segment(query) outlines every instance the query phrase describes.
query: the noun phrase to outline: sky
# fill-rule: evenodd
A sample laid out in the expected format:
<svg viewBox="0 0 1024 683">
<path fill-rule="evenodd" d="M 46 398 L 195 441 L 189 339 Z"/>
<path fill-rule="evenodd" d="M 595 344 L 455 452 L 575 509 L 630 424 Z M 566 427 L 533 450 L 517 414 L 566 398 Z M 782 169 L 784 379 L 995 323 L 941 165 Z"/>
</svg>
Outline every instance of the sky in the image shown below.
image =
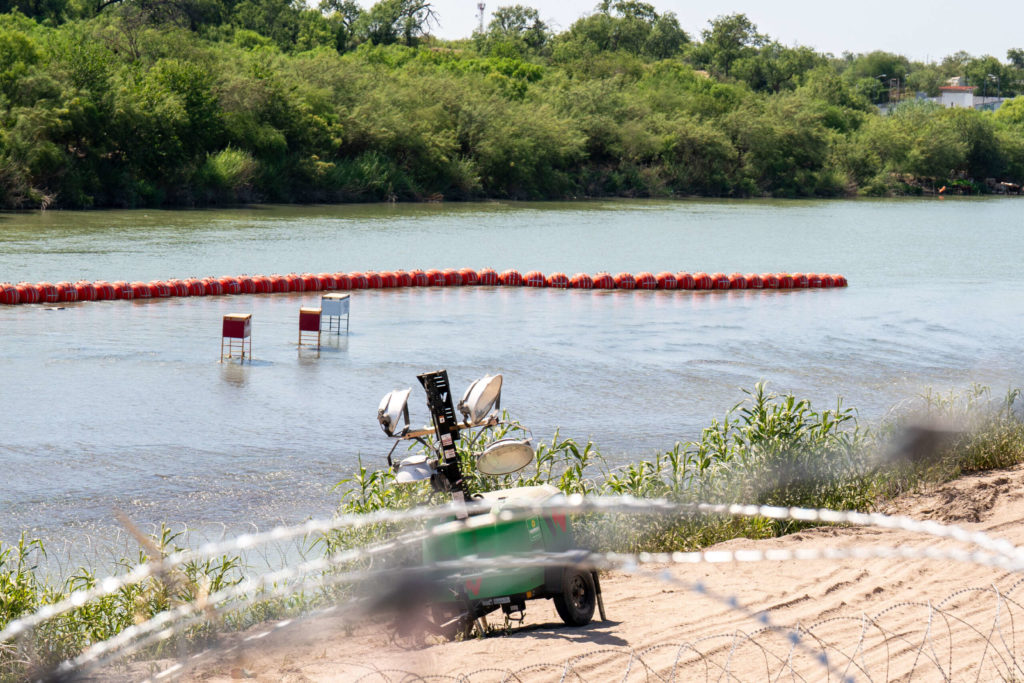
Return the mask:
<svg viewBox="0 0 1024 683">
<path fill-rule="evenodd" d="M 902 54 L 915 61 L 940 61 L 945 56 L 961 50 L 976 56 L 990 54 L 1005 62 L 1007 48 L 1024 47 L 1024 2 L 1003 0 L 975 5 L 938 0 L 923 3 L 919 0 L 863 0 L 842 3 L 804 0 L 705 0 L 699 3 L 674 0 L 656 0 L 652 3 L 658 12 L 675 12 L 683 28 L 697 39 L 709 20 L 723 14 L 744 13 L 756 24 L 759 30 L 786 45 L 805 45 L 839 56 L 845 51 L 857 53 L 881 50 Z M 565 30 L 578 18 L 593 12 L 598 0 L 486 0 L 485 25 L 490 19 L 491 12 L 498 7 L 517 3 L 536 8 L 542 18 L 558 31 Z M 430 32 L 448 39 L 469 37 L 478 24 L 477 0 L 431 0 L 442 22 Z"/>
</svg>

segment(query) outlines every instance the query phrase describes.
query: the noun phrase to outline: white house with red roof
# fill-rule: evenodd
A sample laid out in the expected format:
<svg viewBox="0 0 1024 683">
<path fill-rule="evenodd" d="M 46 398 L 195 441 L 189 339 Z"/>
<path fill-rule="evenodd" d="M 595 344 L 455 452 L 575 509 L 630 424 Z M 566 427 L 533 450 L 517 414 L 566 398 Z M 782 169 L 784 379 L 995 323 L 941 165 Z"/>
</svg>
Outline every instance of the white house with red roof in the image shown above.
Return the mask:
<svg viewBox="0 0 1024 683">
<path fill-rule="evenodd" d="M 946 85 L 939 87 L 940 96 L 939 103 L 944 107 L 953 107 L 974 108 L 975 104 L 974 92 L 976 88 L 974 86 L 958 85 Z"/>
</svg>

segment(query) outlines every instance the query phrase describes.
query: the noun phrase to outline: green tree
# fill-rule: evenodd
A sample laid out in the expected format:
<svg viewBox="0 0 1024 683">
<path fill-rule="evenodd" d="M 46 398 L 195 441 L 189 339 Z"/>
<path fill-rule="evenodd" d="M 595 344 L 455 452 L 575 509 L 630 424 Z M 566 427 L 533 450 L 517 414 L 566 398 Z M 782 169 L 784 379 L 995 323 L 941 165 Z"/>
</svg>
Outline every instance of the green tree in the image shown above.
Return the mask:
<svg viewBox="0 0 1024 683">
<path fill-rule="evenodd" d="M 593 15 L 576 20 L 567 33 L 559 37 L 563 44 L 563 53 L 582 58 L 601 52 L 621 51 L 633 55 L 657 59 L 663 59 L 675 56 L 690 38 L 682 29 L 673 13 L 658 14 L 650 4 L 633 0 L 622 0 L 615 2 L 604 0 Z"/>
<path fill-rule="evenodd" d="M 342 53 L 354 45 L 354 26 L 364 11 L 355 0 L 321 0 L 319 7 L 320 12 L 325 15 L 334 29 L 336 48 Z"/>
<path fill-rule="evenodd" d="M 814 68 L 825 64 L 825 59 L 808 47 L 787 48 L 774 40 L 764 45 L 753 54 L 736 60 L 732 67 L 734 77 L 747 83 L 752 89 L 777 93 L 783 90 L 792 90 L 799 85 L 804 74 Z"/>
<path fill-rule="evenodd" d="M 709 22 L 710 28 L 702 31 L 706 65 L 712 72 L 723 77 L 729 77 L 732 66 L 739 60 L 755 56 L 758 48 L 768 41 L 766 37 L 758 33 L 756 25 L 751 22 L 745 14 L 738 13 L 729 15 L 720 16 Z"/>
<path fill-rule="evenodd" d="M 60 24 L 66 17 L 68 10 L 68 0 L 0 0 L 0 14 L 8 14 L 12 12 L 18 12 L 30 18 L 52 25 Z"/>
<path fill-rule="evenodd" d="M 426 34 L 431 24 L 437 24 L 438 16 L 431 3 L 424 0 L 382 0 L 360 15 L 354 22 L 353 31 L 358 40 L 369 42 L 376 45 L 388 45 L 400 42 L 408 46 L 415 45 L 420 37 Z"/>
</svg>

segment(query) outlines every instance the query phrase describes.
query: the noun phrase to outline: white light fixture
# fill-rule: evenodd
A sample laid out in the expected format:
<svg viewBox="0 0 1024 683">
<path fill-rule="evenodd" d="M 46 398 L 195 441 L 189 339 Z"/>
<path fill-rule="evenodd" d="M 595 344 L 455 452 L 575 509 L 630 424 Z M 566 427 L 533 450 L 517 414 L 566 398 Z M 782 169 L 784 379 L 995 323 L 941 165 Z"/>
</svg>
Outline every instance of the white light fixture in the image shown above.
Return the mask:
<svg viewBox="0 0 1024 683">
<path fill-rule="evenodd" d="M 383 397 L 378 408 L 378 420 L 384 432 L 390 437 L 401 436 L 408 432 L 410 426 L 408 408 L 408 399 L 412 388 L 403 390 L 394 390 Z"/>
<path fill-rule="evenodd" d="M 533 461 L 535 454 L 529 439 L 503 439 L 490 444 L 477 458 L 477 470 L 484 475 L 498 476 L 514 473 L 524 468 Z"/>
<path fill-rule="evenodd" d="M 402 461 L 397 470 L 395 478 L 396 483 L 404 484 L 429 479 L 432 473 L 432 469 L 428 463 L 426 455 L 414 455 Z"/>
<path fill-rule="evenodd" d="M 500 397 L 502 382 L 502 375 L 498 374 L 494 376 L 486 375 L 470 384 L 458 406 L 458 410 L 462 413 L 467 424 L 471 426 L 476 426 L 486 422 L 491 410 L 500 407 Z"/>
</svg>

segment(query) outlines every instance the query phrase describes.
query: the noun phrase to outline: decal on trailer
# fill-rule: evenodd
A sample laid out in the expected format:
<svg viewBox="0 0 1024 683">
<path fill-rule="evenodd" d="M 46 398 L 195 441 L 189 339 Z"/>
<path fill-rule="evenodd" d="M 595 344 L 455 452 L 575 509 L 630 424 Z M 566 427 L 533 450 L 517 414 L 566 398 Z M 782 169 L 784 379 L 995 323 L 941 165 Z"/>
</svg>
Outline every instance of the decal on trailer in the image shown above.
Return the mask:
<svg viewBox="0 0 1024 683">
<path fill-rule="evenodd" d="M 562 532 L 566 532 L 567 528 L 567 520 L 565 514 L 553 514 L 545 519 L 552 535 L 556 533 L 556 527 L 561 529 Z"/>
</svg>

